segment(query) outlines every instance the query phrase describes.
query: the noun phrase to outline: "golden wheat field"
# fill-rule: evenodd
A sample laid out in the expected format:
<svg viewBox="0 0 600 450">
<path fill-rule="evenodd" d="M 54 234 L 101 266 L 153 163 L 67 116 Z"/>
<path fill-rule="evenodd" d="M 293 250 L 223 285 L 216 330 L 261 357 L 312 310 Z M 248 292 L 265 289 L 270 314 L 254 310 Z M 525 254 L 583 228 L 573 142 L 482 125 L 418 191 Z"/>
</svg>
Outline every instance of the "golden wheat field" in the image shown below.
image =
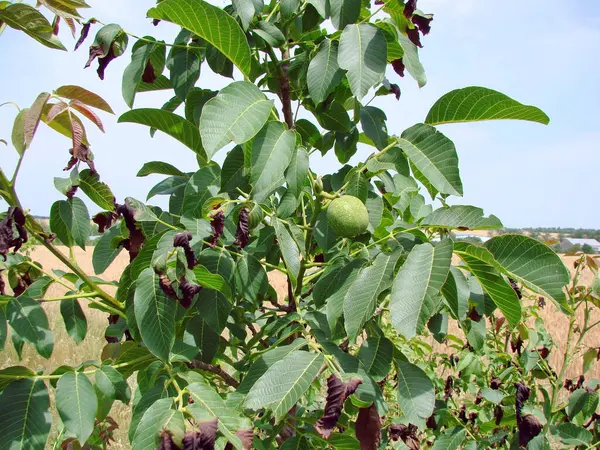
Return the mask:
<svg viewBox="0 0 600 450">
<path fill-rule="evenodd" d="M 91 308 L 85 310 L 88 321 L 88 330 L 87 337 L 80 345 L 76 345 L 66 333 L 59 311 L 59 305 L 55 302 L 44 304 L 52 328 L 55 334 L 55 347 L 51 358 L 47 360 L 37 355 L 31 346 L 25 346 L 22 361 L 18 361 L 17 356 L 11 345 L 7 344 L 5 350 L 1 353 L 0 368 L 16 365 L 24 365 L 36 369 L 43 369 L 47 374 L 62 365 L 76 365 L 87 360 L 99 360 L 102 349 L 105 344 L 104 331 L 107 325 L 107 315 Z M 559 349 L 564 349 L 568 327 L 568 319 L 554 308 L 549 302 L 541 314 L 549 331 Z M 110 414 L 120 426 L 115 435 L 116 441 L 111 447 L 118 450 L 130 448 L 126 433 L 129 426 L 129 408 L 116 401 Z M 44 269 L 66 269 L 44 247 L 37 247 L 32 251 L 31 258 L 43 265 Z M 102 276 L 107 280 L 118 280 L 123 269 L 128 262 L 128 255 L 123 251 Z M 74 249 L 75 256 L 81 267 L 88 273 L 93 273 L 91 257 L 94 248 L 90 247 L 85 252 L 78 248 Z M 281 297 L 285 297 L 287 286 L 284 278 L 271 271 L 269 281 Z M 585 341 L 586 346 L 595 347 L 600 346 L 600 327 L 594 332 L 589 333 Z M 567 373 L 568 378 L 577 377 L 581 372 L 582 363 L 581 355 L 577 355 L 577 360 Z M 52 285 L 47 293 L 47 297 L 59 296 L 65 291 L 60 285 Z M 550 365 L 555 368 L 559 367 L 561 351 L 553 351 L 550 360 Z M 582 284 L 589 285 L 593 280 L 592 272 L 585 272 L 580 280 Z M 600 363 L 596 363 L 595 367 L 586 375 L 589 377 L 600 378 Z M 575 257 L 563 256 L 566 265 L 572 270 Z M 52 436 L 49 442 L 53 442 L 52 438 L 58 431 L 58 416 L 55 414 Z M 600 310 L 593 313 L 592 321 L 600 320 Z M 130 377 L 130 384 L 134 387 L 134 377 Z"/>
</svg>

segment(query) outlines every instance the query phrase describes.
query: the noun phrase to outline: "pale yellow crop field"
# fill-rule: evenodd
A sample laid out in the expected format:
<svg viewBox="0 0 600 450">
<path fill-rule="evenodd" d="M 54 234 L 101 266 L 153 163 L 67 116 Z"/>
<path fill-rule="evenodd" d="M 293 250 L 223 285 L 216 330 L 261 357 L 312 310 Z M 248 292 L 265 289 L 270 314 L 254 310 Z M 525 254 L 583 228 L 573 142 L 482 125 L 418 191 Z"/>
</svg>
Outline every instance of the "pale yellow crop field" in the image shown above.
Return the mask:
<svg viewBox="0 0 600 450">
<path fill-rule="evenodd" d="M 75 344 L 67 334 L 56 302 L 43 304 L 50 319 L 50 325 L 55 335 L 55 347 L 51 358 L 46 360 L 37 355 L 31 346 L 26 345 L 23 354 L 23 360 L 19 362 L 11 343 L 7 343 L 5 349 L 0 355 L 0 368 L 16 365 L 24 365 L 36 369 L 43 369 L 47 374 L 62 365 L 75 365 L 87 360 L 99 360 L 102 349 L 106 343 L 103 336 L 107 323 L 107 314 L 84 307 L 88 321 L 88 332 L 85 341 L 79 345 Z M 568 318 L 557 311 L 551 303 L 547 301 L 547 305 L 541 314 L 547 327 L 559 349 L 564 349 L 568 326 Z M 129 407 L 125 407 L 119 402 L 115 402 L 111 415 L 121 427 L 116 433 L 116 443 L 110 448 L 119 449 L 130 448 L 127 436 L 127 431 L 129 424 Z M 37 247 L 31 254 L 32 258 L 42 264 L 45 269 L 66 269 L 44 247 Z M 107 280 L 118 280 L 122 271 L 128 262 L 128 255 L 124 251 L 102 276 Z M 78 248 L 74 250 L 76 258 L 82 268 L 88 273 L 93 273 L 91 257 L 94 248 L 90 247 L 85 252 Z M 281 298 L 285 297 L 287 291 L 286 280 L 277 273 L 270 272 L 269 279 Z M 600 327 L 586 337 L 585 344 L 591 347 L 600 347 Z M 581 372 L 581 355 L 577 355 L 577 361 L 567 373 L 567 377 L 577 377 Z M 60 285 L 52 285 L 46 294 L 48 298 L 58 296 L 65 291 Z M 554 351 L 550 358 L 550 365 L 558 371 L 561 353 Z M 600 362 L 588 373 L 587 377 L 600 378 Z M 592 273 L 586 272 L 581 279 L 582 284 L 590 285 L 593 280 Z M 575 257 L 563 256 L 566 265 L 572 270 Z M 600 320 L 600 310 L 593 312 L 592 321 Z M 53 427 L 53 436 L 58 431 Z M 130 382 L 133 386 L 133 376 Z"/>
</svg>

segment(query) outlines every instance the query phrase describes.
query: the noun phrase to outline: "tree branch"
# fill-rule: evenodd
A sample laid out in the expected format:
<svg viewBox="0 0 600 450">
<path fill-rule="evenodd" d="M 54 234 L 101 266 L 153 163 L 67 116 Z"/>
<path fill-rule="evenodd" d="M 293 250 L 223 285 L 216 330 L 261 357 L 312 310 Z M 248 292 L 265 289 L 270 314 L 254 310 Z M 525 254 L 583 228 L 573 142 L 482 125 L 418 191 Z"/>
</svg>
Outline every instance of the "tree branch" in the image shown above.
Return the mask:
<svg viewBox="0 0 600 450">
<path fill-rule="evenodd" d="M 226 384 L 237 389 L 240 383 L 236 380 L 219 366 L 205 363 L 197 360 L 192 361 L 194 362 L 188 363 L 191 368 L 207 371 L 219 376 Z"/>
<path fill-rule="evenodd" d="M 280 97 L 282 104 L 282 110 L 286 124 L 287 124 L 289 129 L 295 128 L 292 110 L 290 91 L 289 72 L 289 50 L 286 48 L 282 50 L 282 62 L 280 68 L 281 68 L 280 89 Z"/>
</svg>

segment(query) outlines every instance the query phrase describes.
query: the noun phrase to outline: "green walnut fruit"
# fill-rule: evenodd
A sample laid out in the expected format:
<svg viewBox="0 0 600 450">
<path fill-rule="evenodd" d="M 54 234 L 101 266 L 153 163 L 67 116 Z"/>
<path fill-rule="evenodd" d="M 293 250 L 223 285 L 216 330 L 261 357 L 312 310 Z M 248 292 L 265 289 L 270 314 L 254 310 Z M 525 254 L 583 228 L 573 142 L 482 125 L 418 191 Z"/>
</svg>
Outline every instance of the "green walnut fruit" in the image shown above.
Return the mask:
<svg viewBox="0 0 600 450">
<path fill-rule="evenodd" d="M 598 296 L 600 296 L 600 278 L 596 278 L 593 283 L 592 286 L 592 291 Z"/>
<path fill-rule="evenodd" d="M 327 221 L 329 225 L 338 236 L 343 237 L 353 237 L 365 232 L 369 224 L 369 218 L 367 209 L 361 200 L 353 196 L 345 195 L 332 201 L 327 210 Z"/>
</svg>

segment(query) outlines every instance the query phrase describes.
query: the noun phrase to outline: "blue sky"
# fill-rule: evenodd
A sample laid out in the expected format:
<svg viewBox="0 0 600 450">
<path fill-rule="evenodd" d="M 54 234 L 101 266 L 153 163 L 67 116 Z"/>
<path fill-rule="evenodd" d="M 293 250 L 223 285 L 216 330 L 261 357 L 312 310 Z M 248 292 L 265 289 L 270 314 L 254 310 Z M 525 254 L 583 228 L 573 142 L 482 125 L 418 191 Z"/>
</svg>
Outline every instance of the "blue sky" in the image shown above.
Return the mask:
<svg viewBox="0 0 600 450">
<path fill-rule="evenodd" d="M 409 76 L 401 80 L 390 70 L 387 77 L 401 86 L 402 96 L 399 102 L 391 97 L 379 98 L 371 104 L 387 111 L 389 133 L 399 134 L 406 128 L 423 120 L 434 101 L 449 90 L 472 85 L 486 86 L 503 92 L 521 102 L 541 107 L 551 118 L 550 126 L 514 121 L 445 125 L 439 128 L 456 143 L 465 195 L 450 203 L 477 205 L 498 216 L 509 227 L 548 226 L 600 228 L 600 209 L 597 204 L 600 161 L 600 86 L 598 82 L 600 46 L 600 2 L 593 0 L 566 2 L 562 0 L 419 0 L 419 9 L 435 14 L 431 34 L 422 39 L 421 59 L 427 71 L 429 83 L 421 90 Z M 61 85 L 78 84 L 103 96 L 116 112 L 116 116 L 100 113 L 106 129 L 106 135 L 87 125 L 98 170 L 120 201 L 127 195 L 143 200 L 148 189 L 162 178 L 155 176 L 136 179 L 135 174 L 146 160 L 165 160 L 189 172 L 197 167 L 193 154 L 177 142 L 159 133 L 152 140 L 146 127 L 132 124 L 117 124 L 117 117 L 128 109 L 121 96 L 121 74 L 129 62 L 132 40 L 127 53 L 109 65 L 104 82 L 99 80 L 94 68 L 82 70 L 88 56 L 85 46 L 74 52 L 51 51 L 11 28 L 0 37 L 0 103 L 13 100 L 23 107 L 28 106 L 41 91 L 50 91 Z M 62 197 L 53 187 L 53 177 L 66 175 L 62 170 L 68 158 L 69 140 L 41 125 L 21 171 L 18 190 L 22 201 L 34 214 L 47 215 L 52 203 Z M 175 26 L 163 23 L 155 29 L 145 17 L 145 11 L 155 3 L 151 0 L 89 0 L 94 16 L 105 23 L 116 22 L 129 32 L 141 36 L 149 34 L 170 43 L 178 30 Z M 135 107 L 160 107 L 169 96 L 163 93 L 138 94 Z M 312 162 L 317 172 L 324 174 L 336 171 L 339 165 L 332 152 L 323 158 L 316 156 Z M 15 108 L 0 107 L 0 137 L 9 140 Z M 226 84 L 204 66 L 198 86 L 216 88 Z M 16 159 L 12 150 L 0 145 L 1 165 L 10 171 Z M 69 49 L 73 49 L 73 41 L 64 25 L 60 37 Z M 351 162 L 361 161 L 369 155 L 367 149 L 361 149 Z M 226 151 L 221 151 L 217 158 L 221 160 Z M 89 45 L 97 28 L 90 33 Z"/>
</svg>

